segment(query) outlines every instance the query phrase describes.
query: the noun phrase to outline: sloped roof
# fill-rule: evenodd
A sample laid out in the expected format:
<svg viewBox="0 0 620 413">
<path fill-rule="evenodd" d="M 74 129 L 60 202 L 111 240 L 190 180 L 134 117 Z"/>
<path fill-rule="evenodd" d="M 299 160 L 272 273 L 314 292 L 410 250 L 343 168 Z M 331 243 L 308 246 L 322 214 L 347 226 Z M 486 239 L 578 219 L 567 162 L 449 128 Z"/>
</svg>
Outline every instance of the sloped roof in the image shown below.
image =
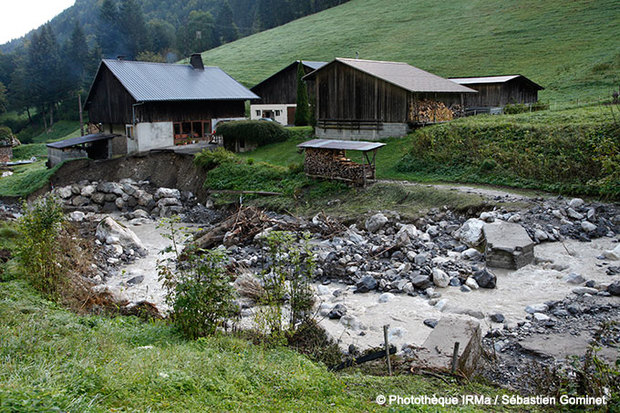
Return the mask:
<svg viewBox="0 0 620 413">
<path fill-rule="evenodd" d="M 406 90 L 413 92 L 434 92 L 457 93 L 478 93 L 474 90 L 449 80 L 402 62 L 381 61 L 343 58 L 336 58 L 330 65 L 336 62 L 339 62 L 378 78 Z M 323 66 L 307 75 L 305 78 L 310 78 L 314 76 L 316 72 L 322 70 L 327 66 Z"/>
<path fill-rule="evenodd" d="M 296 60 L 296 61 L 268 77 L 252 87 L 251 90 L 253 90 L 274 77 L 285 71 L 290 69 L 293 66 L 297 66 L 300 60 Z M 301 61 L 303 65 L 309 68 L 313 71 L 318 69 L 327 64 L 327 62 L 302 60 Z"/>
<path fill-rule="evenodd" d="M 97 141 L 111 139 L 120 135 L 114 134 L 107 134 L 99 133 L 97 134 L 91 134 L 83 136 L 71 138 L 59 141 L 46 144 L 46 146 L 57 149 L 61 149 L 78 145 L 91 142 L 95 142 Z"/>
<path fill-rule="evenodd" d="M 517 78 L 522 78 L 533 85 L 540 90 L 545 89 L 539 85 L 522 75 L 501 75 L 499 76 L 471 77 L 455 78 L 448 78 L 452 81 L 458 83 L 462 85 L 475 84 L 504 83 Z"/>
<path fill-rule="evenodd" d="M 106 66 L 137 102 L 156 101 L 211 100 L 235 100 L 258 99 L 259 97 L 239 83 L 218 67 L 205 66 L 204 70 L 194 69 L 190 64 L 173 64 L 104 59 L 101 64 Z"/>
<path fill-rule="evenodd" d="M 362 141 L 339 140 L 317 139 L 307 141 L 297 145 L 298 148 L 332 149 L 341 150 L 355 150 L 364 152 L 376 149 L 386 145 L 385 143 Z"/>
</svg>

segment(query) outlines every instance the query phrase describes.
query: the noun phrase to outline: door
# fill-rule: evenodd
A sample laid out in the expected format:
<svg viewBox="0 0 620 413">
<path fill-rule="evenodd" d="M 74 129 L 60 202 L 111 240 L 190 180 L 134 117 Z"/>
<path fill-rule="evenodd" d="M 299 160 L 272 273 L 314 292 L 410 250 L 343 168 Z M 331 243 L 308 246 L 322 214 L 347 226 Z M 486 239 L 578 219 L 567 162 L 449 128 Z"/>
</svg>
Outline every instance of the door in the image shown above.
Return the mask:
<svg viewBox="0 0 620 413">
<path fill-rule="evenodd" d="M 294 125 L 295 121 L 295 119 L 296 107 L 288 107 L 287 110 L 287 124 L 290 125 Z"/>
</svg>

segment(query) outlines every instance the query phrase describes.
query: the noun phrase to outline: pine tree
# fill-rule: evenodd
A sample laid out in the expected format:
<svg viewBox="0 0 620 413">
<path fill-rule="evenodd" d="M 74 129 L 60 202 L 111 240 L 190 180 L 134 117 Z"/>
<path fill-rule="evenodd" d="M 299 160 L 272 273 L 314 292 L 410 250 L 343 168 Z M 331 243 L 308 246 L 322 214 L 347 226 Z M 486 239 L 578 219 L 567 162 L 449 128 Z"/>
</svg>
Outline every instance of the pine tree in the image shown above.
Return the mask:
<svg viewBox="0 0 620 413">
<path fill-rule="evenodd" d="M 122 0 L 119 7 L 119 16 L 121 32 L 128 55 L 132 58 L 142 51 L 150 49 L 149 40 L 147 34 L 147 29 L 142 9 L 139 3 L 135 0 Z"/>
<path fill-rule="evenodd" d="M 300 60 L 298 64 L 297 73 L 297 96 L 295 118 L 295 126 L 306 126 L 309 122 L 310 112 L 308 100 L 308 96 L 307 87 L 305 81 L 302 79 L 305 74 L 302 61 Z"/>
<path fill-rule="evenodd" d="M 239 31 L 233 20 L 233 13 L 232 9 L 228 0 L 224 0 L 218 13 L 217 18 L 215 23 L 217 31 L 218 37 L 222 43 L 225 43 L 233 41 L 239 38 Z"/>
<path fill-rule="evenodd" d="M 84 32 L 79 24 L 76 23 L 65 48 L 63 59 L 66 63 L 71 62 L 68 66 L 70 79 L 71 83 L 75 85 L 76 89 L 81 89 L 86 85 L 84 85 L 86 77 L 86 68 L 89 57 L 89 51 Z"/>
<path fill-rule="evenodd" d="M 189 15 L 188 23 L 177 31 L 177 43 L 179 51 L 186 56 L 191 53 L 200 52 L 210 49 L 219 45 L 219 42 L 216 37 L 214 20 L 211 13 L 200 11 L 192 11 Z"/>
<path fill-rule="evenodd" d="M 103 56 L 110 57 L 116 57 L 119 53 L 119 40 L 120 36 L 119 13 L 115 3 L 111 0 L 103 0 L 98 15 L 97 23 L 96 25 L 97 39 L 102 51 Z"/>
</svg>

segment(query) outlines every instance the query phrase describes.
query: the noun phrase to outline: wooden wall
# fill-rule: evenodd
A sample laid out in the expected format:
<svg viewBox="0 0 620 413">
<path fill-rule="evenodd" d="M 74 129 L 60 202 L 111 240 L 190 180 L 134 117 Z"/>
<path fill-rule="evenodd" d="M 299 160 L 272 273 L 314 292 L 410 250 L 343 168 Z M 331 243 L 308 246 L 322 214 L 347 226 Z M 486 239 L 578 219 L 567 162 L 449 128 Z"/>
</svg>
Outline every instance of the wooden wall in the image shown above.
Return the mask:
<svg viewBox="0 0 620 413">
<path fill-rule="evenodd" d="M 465 100 L 465 106 L 469 108 L 476 107 L 502 107 L 508 104 L 523 103 L 535 103 L 538 99 L 538 90 L 528 82 L 521 78 L 517 78 L 507 82 L 503 83 L 471 84 L 467 86 L 478 91 L 478 94 L 467 94 Z"/>
<path fill-rule="evenodd" d="M 174 121 L 204 120 L 216 118 L 245 117 L 245 102 L 241 100 L 232 100 L 210 101 L 203 100 L 201 101 L 184 101 L 148 102 L 135 106 L 135 115 L 139 122 Z M 94 123 L 111 124 L 129 124 L 133 122 L 132 106 L 137 103 L 105 65 L 102 66 L 94 83 L 94 89 L 88 105 L 89 120 Z"/>
<path fill-rule="evenodd" d="M 297 67 L 298 63 L 293 63 L 270 78 L 253 87 L 251 90 L 261 98 L 261 99 L 255 103 L 261 104 L 296 104 L 297 98 Z M 307 82 L 309 94 L 313 93 L 313 87 L 312 82 Z M 304 73 L 307 74 L 314 70 L 304 65 Z"/>
<path fill-rule="evenodd" d="M 431 100 L 442 102 L 448 107 L 462 104 L 461 93 L 413 93 L 336 61 L 317 73 L 315 78 L 316 90 L 317 120 L 370 120 L 388 123 L 405 123 L 410 121 L 410 101 Z"/>
</svg>

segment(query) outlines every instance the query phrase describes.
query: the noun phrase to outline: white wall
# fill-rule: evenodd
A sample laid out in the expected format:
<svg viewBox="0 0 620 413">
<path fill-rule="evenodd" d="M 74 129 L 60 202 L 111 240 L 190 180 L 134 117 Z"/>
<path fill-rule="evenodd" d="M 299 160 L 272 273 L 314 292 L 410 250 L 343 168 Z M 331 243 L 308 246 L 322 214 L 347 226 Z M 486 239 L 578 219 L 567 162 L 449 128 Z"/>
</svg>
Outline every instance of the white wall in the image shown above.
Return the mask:
<svg viewBox="0 0 620 413">
<path fill-rule="evenodd" d="M 275 114 L 276 109 L 280 111 L 280 116 L 274 116 L 273 119 L 283 125 L 290 125 L 294 124 L 294 119 L 287 119 L 287 107 L 297 107 L 293 104 L 256 104 L 254 105 L 250 105 L 250 119 L 254 120 L 259 119 L 263 116 L 263 111 L 266 110 L 272 111 Z M 260 114 L 257 114 L 257 111 L 260 111 Z"/>
<path fill-rule="evenodd" d="M 135 151 L 142 152 L 153 149 L 166 147 L 174 145 L 173 126 L 173 122 L 154 122 L 152 123 L 139 123 L 134 127 L 135 143 Z M 128 153 L 135 152 L 130 150 L 130 144 L 133 150 L 133 144 L 132 139 L 127 139 L 128 143 Z"/>
</svg>

